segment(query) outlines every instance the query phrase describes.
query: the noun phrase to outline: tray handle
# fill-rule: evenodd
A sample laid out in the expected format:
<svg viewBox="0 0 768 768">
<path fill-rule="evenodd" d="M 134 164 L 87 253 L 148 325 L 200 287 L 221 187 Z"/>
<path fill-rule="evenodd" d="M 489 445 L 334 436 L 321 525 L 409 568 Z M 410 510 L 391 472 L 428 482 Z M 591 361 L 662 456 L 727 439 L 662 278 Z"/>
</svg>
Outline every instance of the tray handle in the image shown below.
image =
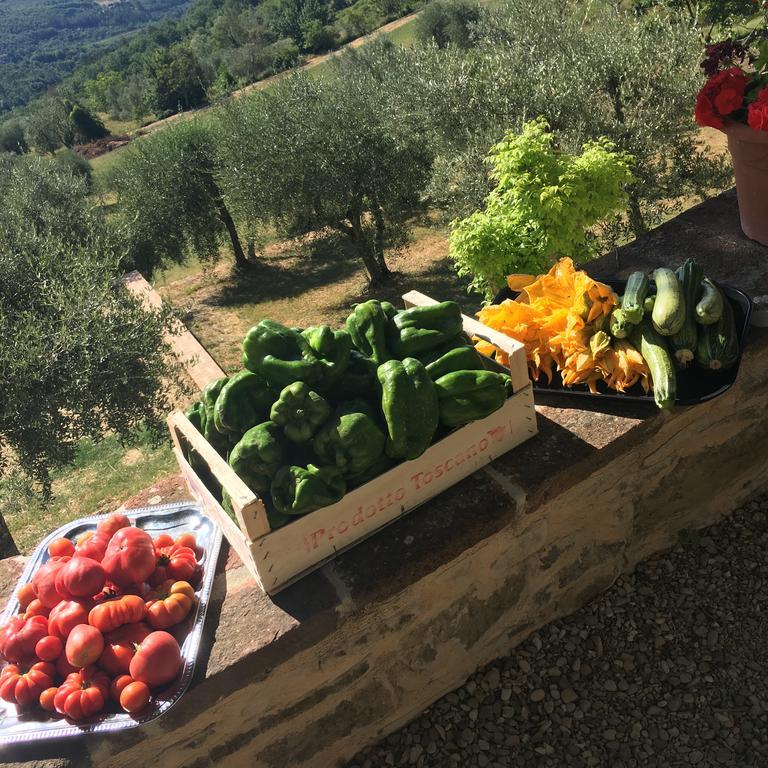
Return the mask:
<svg viewBox="0 0 768 768">
<path fill-rule="evenodd" d="M 508 355 L 510 375 L 512 380 L 513 391 L 516 392 L 530 385 L 526 355 L 524 345 L 512 338 L 483 324 L 476 319 L 462 314 L 463 331 L 471 338 L 478 338 L 492 343 Z M 428 306 L 439 302 L 417 291 L 410 291 L 402 296 L 403 301 L 406 308 L 417 306 Z"/>
<path fill-rule="evenodd" d="M 241 529 L 249 540 L 253 541 L 271 532 L 264 504 L 240 478 L 229 465 L 208 442 L 183 413 L 176 411 L 168 417 L 167 422 L 175 447 L 184 455 L 184 451 L 179 438 L 180 434 L 206 463 L 210 471 L 222 487 L 226 489 L 231 499 L 232 506 Z"/>
</svg>

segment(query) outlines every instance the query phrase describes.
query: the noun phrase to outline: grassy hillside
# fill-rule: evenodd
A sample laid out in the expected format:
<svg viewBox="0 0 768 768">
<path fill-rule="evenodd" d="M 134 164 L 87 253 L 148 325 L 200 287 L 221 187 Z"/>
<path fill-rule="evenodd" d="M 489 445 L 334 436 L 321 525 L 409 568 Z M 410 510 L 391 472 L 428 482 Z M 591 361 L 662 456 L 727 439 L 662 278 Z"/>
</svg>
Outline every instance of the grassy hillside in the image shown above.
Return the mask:
<svg viewBox="0 0 768 768">
<path fill-rule="evenodd" d="M 23 104 L 66 76 L 90 55 L 106 44 L 111 43 L 126 33 L 170 15 L 179 15 L 188 4 L 189 0 L 128 0 L 108 6 L 101 6 L 93 0 L 0 0 L 0 114 Z"/>
</svg>

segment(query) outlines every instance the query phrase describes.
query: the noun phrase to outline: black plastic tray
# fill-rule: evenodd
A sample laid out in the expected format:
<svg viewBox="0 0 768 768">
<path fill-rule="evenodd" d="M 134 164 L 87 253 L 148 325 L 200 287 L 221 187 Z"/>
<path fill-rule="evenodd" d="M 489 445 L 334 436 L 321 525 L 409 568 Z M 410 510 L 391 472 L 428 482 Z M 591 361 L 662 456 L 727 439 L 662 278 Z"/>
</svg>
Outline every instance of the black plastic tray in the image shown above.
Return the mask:
<svg viewBox="0 0 768 768">
<path fill-rule="evenodd" d="M 676 405 L 687 406 L 699 404 L 715 398 L 727 391 L 733 384 L 736 379 L 749 329 L 752 310 L 752 299 L 742 291 L 731 286 L 718 284 L 733 307 L 736 326 L 739 332 L 739 357 L 735 365 L 725 371 L 715 371 L 693 367 L 678 372 Z M 533 382 L 533 389 L 537 394 L 577 398 L 594 397 L 586 385 L 577 385 L 570 388 L 564 387 L 559 373 L 554 372 L 552 382 Z M 622 402 L 646 402 L 654 404 L 653 394 L 646 394 L 639 383 L 625 393 L 620 393 L 607 387 L 603 382 L 598 382 L 599 398 Z M 507 299 L 514 299 L 520 294 L 507 287 L 498 292 L 492 304 L 498 304 Z M 624 292 L 626 281 L 604 280 L 619 296 Z M 656 287 L 651 283 L 653 293 Z"/>
</svg>

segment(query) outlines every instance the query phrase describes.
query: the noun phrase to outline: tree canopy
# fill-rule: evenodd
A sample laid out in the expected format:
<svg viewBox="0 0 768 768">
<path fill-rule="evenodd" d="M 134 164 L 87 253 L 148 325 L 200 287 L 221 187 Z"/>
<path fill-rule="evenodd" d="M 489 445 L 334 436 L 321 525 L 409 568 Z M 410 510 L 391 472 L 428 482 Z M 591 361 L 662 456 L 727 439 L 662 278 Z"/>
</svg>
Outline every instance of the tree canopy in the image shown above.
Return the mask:
<svg viewBox="0 0 768 768">
<path fill-rule="evenodd" d="M 97 439 L 111 431 L 128 440 L 137 428 L 150 428 L 158 437 L 163 434 L 163 418 L 171 404 L 177 364 L 171 360 L 165 334 L 172 325 L 168 313 L 147 311 L 117 280 L 119 255 L 117 244 L 90 206 L 83 181 L 50 161 L 35 158 L 19 160 L 0 169 L 0 193 L 4 202 L 0 214 L 0 377 L 5 395 L 0 408 L 0 472 L 21 471 L 50 491 L 50 471 L 71 461 L 81 438 Z"/>
</svg>

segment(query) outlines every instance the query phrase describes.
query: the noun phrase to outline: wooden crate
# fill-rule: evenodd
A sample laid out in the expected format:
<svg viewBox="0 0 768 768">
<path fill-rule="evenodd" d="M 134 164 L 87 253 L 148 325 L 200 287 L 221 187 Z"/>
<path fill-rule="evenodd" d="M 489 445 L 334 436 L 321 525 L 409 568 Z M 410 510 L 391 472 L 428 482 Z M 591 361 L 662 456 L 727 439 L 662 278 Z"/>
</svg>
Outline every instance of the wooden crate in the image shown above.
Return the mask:
<svg viewBox="0 0 768 768">
<path fill-rule="evenodd" d="M 438 494 L 504 453 L 536 434 L 537 430 L 532 390 L 528 375 L 524 348 L 517 342 L 467 316 L 463 318 L 465 333 L 492 341 L 509 354 L 513 394 L 500 409 L 487 417 L 458 428 L 431 446 L 419 458 L 401 463 L 362 486 L 350 491 L 337 503 L 302 516 L 284 527 L 271 531 L 262 500 L 253 493 L 181 412 L 174 412 L 168 420 L 177 460 L 192 493 L 198 498 L 206 513 L 219 524 L 228 540 L 265 592 L 273 594 Z M 407 307 L 432 303 L 431 299 L 412 291 L 403 297 Z M 219 501 L 221 489 L 226 489 L 231 499 L 236 521 L 225 512 Z M 189 448 L 195 452 L 204 466 L 204 471 L 196 472 L 185 457 Z"/>
</svg>

